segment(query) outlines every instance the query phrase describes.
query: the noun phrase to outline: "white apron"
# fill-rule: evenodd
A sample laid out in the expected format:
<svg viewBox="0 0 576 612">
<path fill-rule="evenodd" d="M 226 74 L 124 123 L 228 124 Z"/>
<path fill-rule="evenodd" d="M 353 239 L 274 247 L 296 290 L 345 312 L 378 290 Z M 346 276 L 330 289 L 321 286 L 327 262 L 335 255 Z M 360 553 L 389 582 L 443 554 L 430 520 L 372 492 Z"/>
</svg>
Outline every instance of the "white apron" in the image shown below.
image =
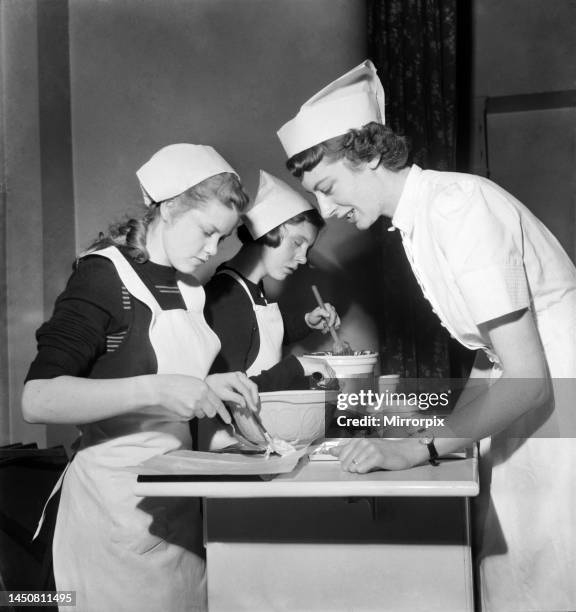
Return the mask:
<svg viewBox="0 0 576 612">
<path fill-rule="evenodd" d="M 91 611 L 142 612 L 207 610 L 205 565 L 198 500 L 193 498 L 139 498 L 132 493 L 137 475 L 125 469 L 156 455 L 180 448 L 192 448 L 188 422 L 179 421 L 175 415 L 158 406 L 83 426 L 79 449 L 68 468 L 63 481 L 53 545 L 54 571 L 57 590 L 76 590 L 76 611 L 81 612 Z M 127 290 L 152 310 L 149 338 L 156 355 L 159 374 L 184 374 L 204 379 L 219 349 L 219 340 L 203 319 L 204 296 L 203 287 L 188 285 L 179 279 L 178 284 L 187 308 L 164 311 L 130 265 L 113 246 L 96 253 L 111 260 Z"/>
<path fill-rule="evenodd" d="M 575 384 L 576 370 L 576 298 L 573 292 L 562 301 L 535 314 L 539 332 L 542 339 L 553 387 L 553 398 L 547 411 L 525 416 L 507 429 L 505 433 L 481 442 L 481 491 L 475 514 L 475 523 L 479 536 L 479 566 L 482 608 L 486 612 L 573 612 L 576 608 L 576 426 Z"/>
<path fill-rule="evenodd" d="M 559 301 L 533 313 L 545 353 L 552 384 L 553 397 L 548 406 L 532 414 L 524 415 L 502 433 L 480 441 L 480 494 L 474 501 L 474 521 L 481 604 L 482 612 L 574 612 L 576 605 L 576 467 L 576 406 L 575 402 L 576 378 L 576 294 L 572 290 Z M 496 354 L 471 335 L 465 336 L 456 329 L 433 294 L 429 292 L 414 258 L 412 246 L 403 234 L 403 244 L 414 274 L 435 313 L 454 338 L 471 350 L 483 349 L 489 360 L 495 363 L 489 377 L 494 383 L 502 374 Z"/>
<path fill-rule="evenodd" d="M 530 305 L 546 356 L 554 393 L 550 404 L 522 416 L 501 433 L 481 442 L 480 494 L 473 504 L 483 612 L 573 612 L 576 608 L 576 411 L 574 385 L 576 381 L 576 269 L 556 239 L 531 212 L 510 194 L 484 178 L 456 173 L 427 171 L 414 166 L 410 170 L 392 222 L 401 232 L 406 254 L 424 294 L 447 330 L 460 342 L 472 350 L 483 349 L 495 365 L 499 358 L 474 321 L 487 321 Z M 495 379 L 502 373 L 496 365 L 491 377 Z"/>
<path fill-rule="evenodd" d="M 259 350 L 255 360 L 245 373 L 249 376 L 255 376 L 277 364 L 282 358 L 282 345 L 284 334 L 284 328 L 282 316 L 277 303 L 272 303 L 264 305 L 259 305 L 255 303 L 246 284 L 239 274 L 232 270 L 224 269 L 216 274 L 225 274 L 236 280 L 246 293 L 251 303 L 256 318 L 260 341 Z M 209 450 L 219 450 L 235 444 L 239 441 L 234 437 L 232 428 L 228 426 L 224 428 L 217 426 L 214 422 L 202 423 L 202 439 L 208 440 L 205 444 Z M 236 418 L 241 418 L 238 414 Z"/>
<path fill-rule="evenodd" d="M 256 319 L 258 327 L 260 342 L 259 351 L 255 360 L 245 373 L 249 376 L 255 376 L 277 364 L 282 359 L 282 346 L 284 334 L 284 328 L 282 316 L 277 303 L 268 303 L 265 305 L 259 305 L 255 303 L 249 289 L 244 281 L 239 274 L 232 270 L 225 269 L 218 272 L 218 274 L 227 274 L 236 280 L 246 293 L 251 303 Z"/>
</svg>

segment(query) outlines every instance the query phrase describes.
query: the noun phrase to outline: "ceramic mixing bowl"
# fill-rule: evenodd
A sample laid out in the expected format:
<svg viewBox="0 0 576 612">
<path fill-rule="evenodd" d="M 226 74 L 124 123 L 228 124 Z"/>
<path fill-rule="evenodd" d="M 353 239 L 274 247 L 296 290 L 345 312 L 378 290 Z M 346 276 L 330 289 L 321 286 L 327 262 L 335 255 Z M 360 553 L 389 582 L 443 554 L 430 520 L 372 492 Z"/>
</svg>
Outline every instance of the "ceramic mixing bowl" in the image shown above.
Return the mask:
<svg viewBox="0 0 576 612">
<path fill-rule="evenodd" d="M 294 445 L 306 444 L 325 436 L 326 424 L 330 422 L 335 406 L 337 392 L 321 390 L 291 390 L 260 393 L 261 408 L 259 413 L 263 425 L 271 436 Z M 266 443 L 249 410 L 236 406 L 231 406 L 230 409 L 236 426 L 240 433 L 251 442 L 259 444 Z"/>
</svg>

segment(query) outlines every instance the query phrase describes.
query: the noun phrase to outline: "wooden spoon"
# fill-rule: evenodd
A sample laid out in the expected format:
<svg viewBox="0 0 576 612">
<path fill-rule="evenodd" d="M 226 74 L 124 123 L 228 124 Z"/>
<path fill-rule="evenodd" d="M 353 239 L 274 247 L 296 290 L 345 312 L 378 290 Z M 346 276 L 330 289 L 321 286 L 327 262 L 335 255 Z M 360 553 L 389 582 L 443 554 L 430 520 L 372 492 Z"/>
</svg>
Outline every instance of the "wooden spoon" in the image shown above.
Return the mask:
<svg viewBox="0 0 576 612">
<path fill-rule="evenodd" d="M 328 329 L 334 341 L 332 351 L 334 355 L 354 355 L 354 352 L 348 342 L 341 340 L 333 325 L 330 325 Z M 322 309 L 327 310 L 316 285 L 312 285 L 311 288 L 318 304 Z"/>
</svg>

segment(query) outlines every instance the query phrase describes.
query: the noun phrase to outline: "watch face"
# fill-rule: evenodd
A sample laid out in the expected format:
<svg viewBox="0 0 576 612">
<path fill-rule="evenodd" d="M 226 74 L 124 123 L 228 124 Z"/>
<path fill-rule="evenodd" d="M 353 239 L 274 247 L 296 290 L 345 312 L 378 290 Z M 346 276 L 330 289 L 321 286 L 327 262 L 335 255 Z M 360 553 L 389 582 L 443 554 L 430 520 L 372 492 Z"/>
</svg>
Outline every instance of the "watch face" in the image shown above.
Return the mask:
<svg viewBox="0 0 576 612">
<path fill-rule="evenodd" d="M 433 442 L 434 441 L 434 437 L 430 436 L 426 436 L 419 439 L 422 444 L 427 445 Z"/>
</svg>

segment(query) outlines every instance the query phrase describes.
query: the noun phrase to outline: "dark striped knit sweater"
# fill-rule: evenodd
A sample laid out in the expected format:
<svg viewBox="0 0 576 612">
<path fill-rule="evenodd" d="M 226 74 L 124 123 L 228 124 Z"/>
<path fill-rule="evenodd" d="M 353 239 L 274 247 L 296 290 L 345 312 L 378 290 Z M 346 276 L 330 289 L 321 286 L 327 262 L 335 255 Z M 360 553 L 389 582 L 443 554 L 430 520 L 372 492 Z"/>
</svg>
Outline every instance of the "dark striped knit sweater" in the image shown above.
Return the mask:
<svg viewBox="0 0 576 612">
<path fill-rule="evenodd" d="M 38 353 L 29 370 L 26 380 L 53 378 L 61 375 L 88 376 L 97 360 L 103 355 L 115 352 L 122 346 L 133 320 L 135 300 L 123 285 L 111 260 L 93 254 L 81 260 L 69 280 L 65 289 L 57 299 L 52 317 L 40 327 L 36 333 Z M 176 274 L 174 268 L 149 262 L 139 264 L 127 259 L 164 310 L 186 308 L 176 283 Z M 126 375 L 118 370 L 116 377 Z M 148 373 L 143 366 L 141 374 Z"/>
</svg>

